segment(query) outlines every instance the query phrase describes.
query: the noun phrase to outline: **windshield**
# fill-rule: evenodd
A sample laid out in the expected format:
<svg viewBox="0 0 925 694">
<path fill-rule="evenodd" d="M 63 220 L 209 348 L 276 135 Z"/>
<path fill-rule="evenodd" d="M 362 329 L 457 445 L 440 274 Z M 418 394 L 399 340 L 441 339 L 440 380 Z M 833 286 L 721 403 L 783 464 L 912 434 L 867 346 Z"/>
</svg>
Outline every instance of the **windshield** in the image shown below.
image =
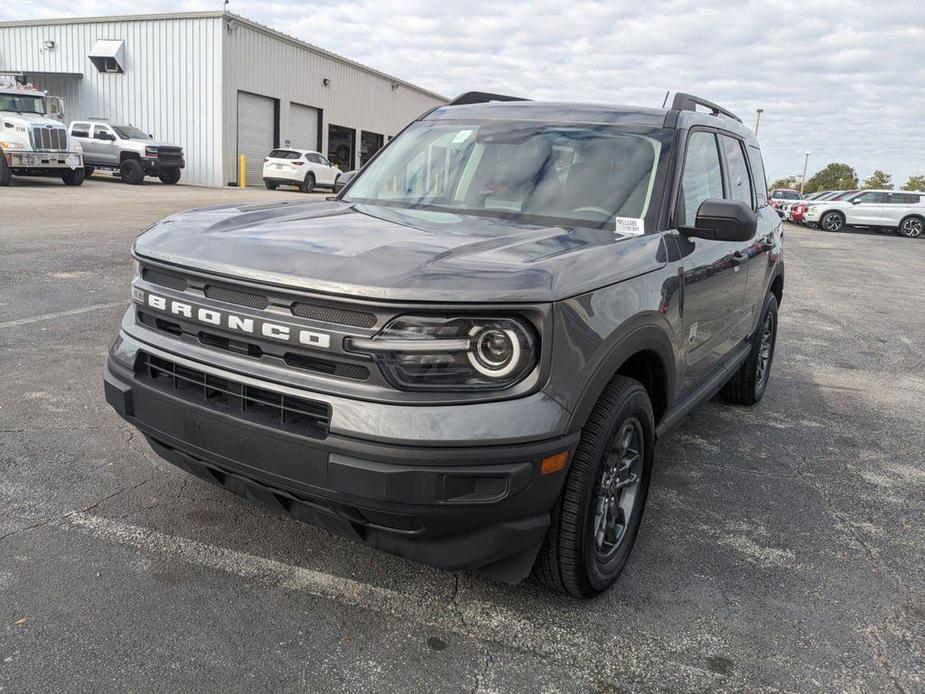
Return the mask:
<svg viewBox="0 0 925 694">
<path fill-rule="evenodd" d="M 796 200 L 800 199 L 800 195 L 797 191 L 783 190 L 777 190 L 772 193 L 772 198 L 778 199 L 791 200 Z"/>
<path fill-rule="evenodd" d="M 424 121 L 415 124 L 392 143 L 354 182 L 344 200 L 351 202 L 443 211 L 536 222 L 602 228 L 619 224 L 618 218 L 644 219 L 651 207 L 659 163 L 670 144 L 668 131 L 590 124 L 549 124 L 514 121 Z M 642 230 L 642 222 L 633 228 Z"/>
<path fill-rule="evenodd" d="M 46 114 L 44 98 L 40 96 L 35 95 L 0 93 L 0 111 L 4 111 L 24 113 Z"/>
<path fill-rule="evenodd" d="M 121 126 L 112 126 L 116 133 L 123 139 L 137 139 L 148 140 L 152 139 L 148 134 L 132 126 L 119 125 Z"/>
</svg>

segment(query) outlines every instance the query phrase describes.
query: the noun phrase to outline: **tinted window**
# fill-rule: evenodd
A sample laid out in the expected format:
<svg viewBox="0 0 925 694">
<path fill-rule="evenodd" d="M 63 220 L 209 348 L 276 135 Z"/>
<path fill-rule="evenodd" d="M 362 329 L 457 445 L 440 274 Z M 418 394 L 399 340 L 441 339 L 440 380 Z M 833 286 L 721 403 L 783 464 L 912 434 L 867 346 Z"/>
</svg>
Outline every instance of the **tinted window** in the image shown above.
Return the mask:
<svg viewBox="0 0 925 694">
<path fill-rule="evenodd" d="M 313 163 L 320 164 L 324 163 L 320 155 L 314 153 L 306 154 L 306 159 Z"/>
<path fill-rule="evenodd" d="M 729 199 L 742 201 L 750 207 L 754 207 L 754 201 L 748 168 L 742 148 L 741 142 L 736 139 L 724 135 L 720 137 L 723 148 L 727 166 L 727 173 L 730 189 L 725 197 Z"/>
<path fill-rule="evenodd" d="M 299 153 L 287 150 L 273 150 L 269 155 L 270 158 L 274 158 L 292 160 L 299 159 L 300 157 Z"/>
<path fill-rule="evenodd" d="M 907 193 L 890 193 L 888 202 L 891 204 L 917 204 L 920 200 L 920 196 L 915 194 Z"/>
<path fill-rule="evenodd" d="M 884 193 L 874 192 L 866 192 L 851 199 L 851 202 L 868 203 L 881 203 L 886 202 L 888 195 Z"/>
<path fill-rule="evenodd" d="M 768 196 L 767 187 L 767 181 L 763 162 L 759 148 L 753 145 L 748 145 L 747 150 L 748 155 L 754 177 L 754 183 L 757 201 L 759 207 L 767 205 Z"/>
<path fill-rule="evenodd" d="M 105 126 L 96 125 L 94 126 L 93 137 L 97 138 L 101 135 L 107 134 L 113 137 Z"/>
<path fill-rule="evenodd" d="M 83 123 L 73 123 L 72 126 L 72 136 L 77 137 L 84 138 L 88 138 L 90 133 L 90 128 L 89 124 Z"/>
<path fill-rule="evenodd" d="M 698 208 L 703 201 L 709 199 L 723 198 L 723 189 L 719 155 L 715 136 L 709 132 L 695 131 L 689 136 L 685 161 L 681 192 L 679 199 L 679 218 L 681 225 L 694 227 Z"/>
</svg>

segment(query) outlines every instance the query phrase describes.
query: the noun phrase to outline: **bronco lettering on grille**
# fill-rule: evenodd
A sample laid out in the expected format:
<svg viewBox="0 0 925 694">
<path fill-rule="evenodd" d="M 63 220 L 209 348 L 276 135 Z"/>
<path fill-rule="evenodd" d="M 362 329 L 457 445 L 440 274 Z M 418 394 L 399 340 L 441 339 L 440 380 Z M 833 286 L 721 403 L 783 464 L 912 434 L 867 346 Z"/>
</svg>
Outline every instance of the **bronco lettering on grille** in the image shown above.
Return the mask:
<svg viewBox="0 0 925 694">
<path fill-rule="evenodd" d="M 146 292 L 142 303 L 154 309 L 193 321 L 209 325 L 222 327 L 230 331 L 262 336 L 268 338 L 323 349 L 330 348 L 330 335 L 324 333 L 257 319 L 199 306 Z"/>
</svg>

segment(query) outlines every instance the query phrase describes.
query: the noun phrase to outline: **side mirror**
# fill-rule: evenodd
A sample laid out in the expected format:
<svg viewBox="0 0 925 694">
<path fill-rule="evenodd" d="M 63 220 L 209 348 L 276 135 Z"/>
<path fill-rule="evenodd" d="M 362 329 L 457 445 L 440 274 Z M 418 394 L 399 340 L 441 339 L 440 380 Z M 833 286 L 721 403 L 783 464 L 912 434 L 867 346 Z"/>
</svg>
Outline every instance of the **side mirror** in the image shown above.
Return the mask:
<svg viewBox="0 0 925 694">
<path fill-rule="evenodd" d="M 856 205 L 861 203 L 861 201 L 859 198 L 855 198 L 855 199 L 850 200 L 850 202 L 852 205 Z"/>
<path fill-rule="evenodd" d="M 334 186 L 334 192 L 338 193 L 354 179 L 358 172 L 356 169 L 342 173 L 338 178 Z"/>
<path fill-rule="evenodd" d="M 757 230 L 757 214 L 750 206 L 741 201 L 737 201 L 721 199 L 708 199 L 701 204 L 696 215 L 695 227 L 680 227 L 680 232 L 686 236 L 721 241 L 738 242 L 752 240 Z"/>
</svg>

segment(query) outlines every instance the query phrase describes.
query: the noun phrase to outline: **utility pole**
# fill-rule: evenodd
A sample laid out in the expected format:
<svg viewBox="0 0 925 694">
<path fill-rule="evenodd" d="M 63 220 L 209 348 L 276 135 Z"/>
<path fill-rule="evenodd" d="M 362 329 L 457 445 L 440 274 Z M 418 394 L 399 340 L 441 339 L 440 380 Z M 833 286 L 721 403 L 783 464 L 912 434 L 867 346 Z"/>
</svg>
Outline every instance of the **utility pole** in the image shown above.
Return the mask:
<svg viewBox="0 0 925 694">
<path fill-rule="evenodd" d="M 756 139 L 758 134 L 761 116 L 763 112 L 764 108 L 757 108 L 756 111 L 756 121 L 754 129 L 754 132 Z"/>
<path fill-rule="evenodd" d="M 808 164 L 808 159 L 811 153 L 809 150 L 805 152 L 804 166 L 802 175 L 801 180 L 800 195 L 803 195 L 805 185 L 807 168 Z"/>
</svg>

